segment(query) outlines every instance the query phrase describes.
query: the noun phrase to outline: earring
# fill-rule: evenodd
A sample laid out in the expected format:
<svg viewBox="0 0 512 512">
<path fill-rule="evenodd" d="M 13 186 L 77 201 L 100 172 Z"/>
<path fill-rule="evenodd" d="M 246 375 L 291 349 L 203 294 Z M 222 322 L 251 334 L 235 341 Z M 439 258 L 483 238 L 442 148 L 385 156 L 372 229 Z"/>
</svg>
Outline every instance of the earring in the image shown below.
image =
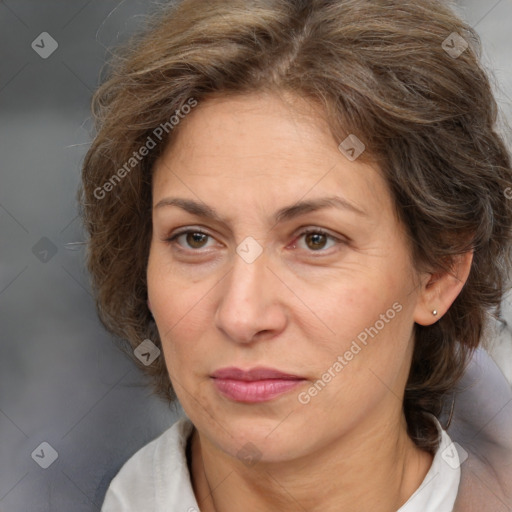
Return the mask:
<svg viewBox="0 0 512 512">
<path fill-rule="evenodd" d="M 437 316 L 438 313 L 437 310 L 433 310 L 432 312 L 433 316 Z"/>
</svg>

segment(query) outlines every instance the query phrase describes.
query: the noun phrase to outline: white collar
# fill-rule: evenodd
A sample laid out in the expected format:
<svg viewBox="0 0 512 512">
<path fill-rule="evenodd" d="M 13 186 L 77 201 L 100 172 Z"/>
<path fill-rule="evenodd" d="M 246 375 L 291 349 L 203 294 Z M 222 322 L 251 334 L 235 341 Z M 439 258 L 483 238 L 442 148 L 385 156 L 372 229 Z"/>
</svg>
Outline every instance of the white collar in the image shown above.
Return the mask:
<svg viewBox="0 0 512 512">
<path fill-rule="evenodd" d="M 436 417 L 432 416 L 437 426 L 440 438 L 440 442 L 439 447 L 434 457 L 431 467 L 419 488 L 415 492 L 409 499 L 397 512 L 452 512 L 458 492 L 461 476 L 460 463 L 460 458 L 457 449 L 457 444 L 452 442 L 448 434 L 442 428 Z"/>
</svg>

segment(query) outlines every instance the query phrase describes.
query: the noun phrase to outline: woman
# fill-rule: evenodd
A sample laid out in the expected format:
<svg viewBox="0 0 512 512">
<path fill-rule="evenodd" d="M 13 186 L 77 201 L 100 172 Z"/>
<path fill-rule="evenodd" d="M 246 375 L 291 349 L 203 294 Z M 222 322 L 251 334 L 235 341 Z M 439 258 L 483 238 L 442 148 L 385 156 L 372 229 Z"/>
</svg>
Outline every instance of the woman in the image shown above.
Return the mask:
<svg viewBox="0 0 512 512">
<path fill-rule="evenodd" d="M 488 318 L 499 306 L 508 278 L 512 209 L 504 193 L 512 178 L 510 155 L 495 129 L 496 105 L 486 76 L 479 63 L 477 35 L 440 2 L 345 0 L 292 1 L 288 0 L 185 0 L 156 14 L 146 30 L 127 47 L 93 101 L 99 132 L 84 161 L 82 201 L 90 241 L 88 262 L 103 323 L 114 333 L 130 342 L 140 366 L 152 377 L 156 390 L 169 400 L 178 399 L 187 415 L 129 460 L 111 484 L 102 510 L 307 511 L 439 512 L 469 509 L 470 492 L 461 493 L 461 467 L 468 453 L 454 445 L 441 422 L 473 352 L 481 343 Z M 508 498 L 501 478 L 494 478 L 496 499 L 486 498 L 478 510 L 494 510 Z"/>
</svg>

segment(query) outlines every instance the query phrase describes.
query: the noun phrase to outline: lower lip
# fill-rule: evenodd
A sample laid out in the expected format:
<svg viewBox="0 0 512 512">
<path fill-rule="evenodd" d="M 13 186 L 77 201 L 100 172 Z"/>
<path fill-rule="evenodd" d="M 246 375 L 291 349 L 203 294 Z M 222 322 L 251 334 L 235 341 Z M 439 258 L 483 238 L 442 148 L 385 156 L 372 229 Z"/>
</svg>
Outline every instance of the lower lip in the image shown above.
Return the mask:
<svg viewBox="0 0 512 512">
<path fill-rule="evenodd" d="M 254 381 L 245 381 L 230 379 L 215 378 L 213 380 L 216 387 L 223 395 L 230 399 L 238 402 L 251 403 L 265 402 L 277 397 L 299 386 L 305 380 L 301 379 L 270 379 Z"/>
</svg>

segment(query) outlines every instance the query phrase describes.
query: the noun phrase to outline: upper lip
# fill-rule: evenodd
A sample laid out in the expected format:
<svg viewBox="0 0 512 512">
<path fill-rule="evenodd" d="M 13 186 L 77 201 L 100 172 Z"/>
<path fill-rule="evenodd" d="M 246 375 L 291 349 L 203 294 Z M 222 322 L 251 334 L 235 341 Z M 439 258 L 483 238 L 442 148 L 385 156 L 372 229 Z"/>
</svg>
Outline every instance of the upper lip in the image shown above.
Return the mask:
<svg viewBox="0 0 512 512">
<path fill-rule="evenodd" d="M 263 367 L 256 367 L 248 370 L 244 370 L 234 367 L 227 367 L 215 371 L 211 376 L 214 378 L 229 379 L 245 381 L 253 381 L 271 379 L 299 380 L 303 379 L 303 377 L 296 375 L 286 373 L 275 369 Z"/>
</svg>

